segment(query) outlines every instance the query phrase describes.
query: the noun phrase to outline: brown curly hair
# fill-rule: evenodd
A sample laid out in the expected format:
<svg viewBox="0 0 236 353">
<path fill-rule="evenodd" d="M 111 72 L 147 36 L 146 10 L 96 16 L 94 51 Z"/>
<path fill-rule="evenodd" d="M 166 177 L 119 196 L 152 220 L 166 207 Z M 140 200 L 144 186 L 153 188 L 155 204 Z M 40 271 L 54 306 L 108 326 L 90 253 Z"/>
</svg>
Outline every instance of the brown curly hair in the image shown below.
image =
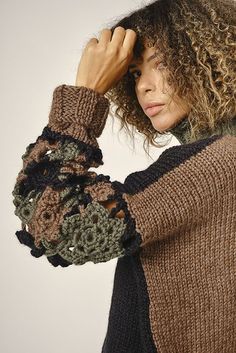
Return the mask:
<svg viewBox="0 0 236 353">
<path fill-rule="evenodd" d="M 202 132 L 208 130 L 212 132 L 218 124 L 233 118 L 236 113 L 235 99 L 236 95 L 236 57 L 235 52 L 236 40 L 236 4 L 234 0 L 157 0 L 124 16 L 120 19 L 116 17 L 115 21 L 108 25 L 112 32 L 117 26 L 121 26 L 125 29 L 132 29 L 137 33 L 137 37 L 133 52 L 135 59 L 139 59 L 146 45 L 151 46 L 156 46 L 163 57 L 167 70 L 168 83 L 172 85 L 176 96 L 180 97 L 189 104 L 190 110 L 188 117 L 190 128 L 190 142 L 198 139 Z M 135 91 L 135 83 L 128 71 L 117 84 L 104 94 L 116 106 L 115 111 L 111 111 L 111 116 L 119 119 L 121 123 L 120 131 L 124 126 L 134 141 L 134 133 L 138 131 L 144 138 L 143 146 L 146 153 L 145 143 L 149 151 L 149 146 L 164 147 L 160 142 L 155 142 L 156 138 L 171 134 L 167 131 L 161 132 L 155 130 L 149 119 L 144 113 L 137 99 Z"/>
</svg>

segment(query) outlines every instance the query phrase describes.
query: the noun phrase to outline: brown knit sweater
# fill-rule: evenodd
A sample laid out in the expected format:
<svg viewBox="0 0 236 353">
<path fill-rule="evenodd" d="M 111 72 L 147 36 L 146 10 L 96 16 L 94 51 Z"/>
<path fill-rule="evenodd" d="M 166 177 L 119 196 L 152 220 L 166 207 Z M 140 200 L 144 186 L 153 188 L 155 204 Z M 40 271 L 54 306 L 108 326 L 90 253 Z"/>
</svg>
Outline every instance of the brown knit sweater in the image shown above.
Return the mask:
<svg viewBox="0 0 236 353">
<path fill-rule="evenodd" d="M 85 87 L 78 87 L 64 84 L 56 87 L 49 116 L 49 122 L 35 142 L 31 143 L 22 157 L 23 165 L 19 173 L 13 190 L 15 213 L 21 220 L 21 230 L 16 232 L 19 241 L 30 247 L 32 256 L 39 257 L 44 255 L 53 266 L 82 265 L 90 260 L 94 263 L 105 262 L 117 257 L 117 262 L 107 332 L 102 349 L 104 353 L 236 353 L 236 156 L 236 129 L 224 130 L 190 143 L 186 143 L 187 127 L 183 131 L 184 121 L 171 131 L 182 144 L 166 149 L 148 168 L 129 174 L 123 183 L 111 181 L 109 175 L 97 174 L 88 168 L 103 165 L 103 157 L 97 141 L 104 128 L 109 111 L 109 101 L 105 96 Z M 107 200 L 116 201 L 116 206 L 111 211 L 103 207 L 102 202 Z M 125 216 L 121 219 L 116 216 L 121 209 Z"/>
</svg>

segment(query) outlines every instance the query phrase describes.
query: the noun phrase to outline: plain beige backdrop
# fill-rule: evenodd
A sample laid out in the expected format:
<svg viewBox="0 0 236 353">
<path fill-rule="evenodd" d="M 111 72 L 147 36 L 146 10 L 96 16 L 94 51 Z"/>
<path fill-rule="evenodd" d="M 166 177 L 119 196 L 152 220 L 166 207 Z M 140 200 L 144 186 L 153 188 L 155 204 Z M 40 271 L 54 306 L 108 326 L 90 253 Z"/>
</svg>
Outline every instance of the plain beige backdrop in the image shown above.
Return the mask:
<svg viewBox="0 0 236 353">
<path fill-rule="evenodd" d="M 15 216 L 11 193 L 18 173 L 22 166 L 21 157 L 24 153 L 27 145 L 35 141 L 47 123 L 54 88 L 62 83 L 74 85 L 77 68 L 83 47 L 90 38 L 98 35 L 99 31 L 114 19 L 150 2 L 131 0 L 112 1 L 108 0 L 39 0 L 2 0 L 0 4 L 1 92 L 1 156 L 2 160 L 1 177 L 1 214 L 2 218 L 1 243 L 0 339 L 0 353 L 66 353 L 70 352 L 85 353 L 100 353 L 106 332 L 113 284 L 113 278 L 117 259 L 95 265 L 91 261 L 81 266 L 53 267 L 45 257 L 35 258 L 30 255 L 30 249 L 18 241 L 15 232 L 20 229 L 20 220 Z M 95 171 L 110 175 L 112 180 L 123 182 L 128 173 L 147 168 L 165 149 L 151 148 L 150 153 L 153 159 L 146 157 L 142 144 L 142 140 L 138 135 L 134 153 L 131 141 L 124 133 L 118 134 L 119 123 L 112 124 L 112 120 L 109 115 L 103 134 L 98 141 L 103 154 L 104 165 Z M 179 144 L 173 136 L 168 147 Z"/>
</svg>

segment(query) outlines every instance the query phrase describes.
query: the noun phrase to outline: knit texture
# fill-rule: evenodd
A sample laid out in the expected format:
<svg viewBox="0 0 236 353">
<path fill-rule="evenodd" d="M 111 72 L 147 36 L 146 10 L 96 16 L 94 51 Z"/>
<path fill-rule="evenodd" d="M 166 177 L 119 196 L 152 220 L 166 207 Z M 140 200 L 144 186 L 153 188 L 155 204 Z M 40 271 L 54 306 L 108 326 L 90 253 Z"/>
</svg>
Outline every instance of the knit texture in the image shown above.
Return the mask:
<svg viewBox="0 0 236 353">
<path fill-rule="evenodd" d="M 199 139 L 203 139 L 217 134 L 221 135 L 225 135 L 229 134 L 235 136 L 236 136 L 236 117 L 235 115 L 232 119 L 219 123 L 218 123 L 213 132 L 211 132 L 207 130 L 201 133 L 201 135 Z M 190 131 L 191 127 L 190 126 L 188 118 L 184 118 L 174 127 L 168 130 L 171 134 L 175 136 L 176 138 L 180 143 L 180 144 L 189 143 L 190 135 Z"/>
<path fill-rule="evenodd" d="M 187 143 L 188 125 L 184 120 L 172 130 L 182 144 L 168 148 L 146 169 L 129 174 L 123 183 L 111 180 L 110 176 L 93 172 L 89 168 L 103 166 L 103 157 L 97 141 L 104 128 L 109 111 L 109 100 L 103 95 L 91 89 L 63 84 L 55 88 L 48 123 L 36 141 L 28 145 L 22 157 L 23 165 L 18 174 L 12 195 L 16 214 L 21 221 L 21 230 L 15 232 L 18 240 L 29 247 L 31 255 L 37 258 L 43 256 L 54 266 L 82 265 L 89 261 L 95 263 L 106 262 L 117 257 L 117 262 L 107 330 L 101 353 L 236 353 L 236 295 L 235 280 L 236 258 L 236 133 L 234 129 L 224 129 L 191 143 Z M 103 201 L 116 200 L 116 206 L 109 210 L 103 206 Z M 121 210 L 124 215 L 121 219 L 117 215 Z"/>
</svg>

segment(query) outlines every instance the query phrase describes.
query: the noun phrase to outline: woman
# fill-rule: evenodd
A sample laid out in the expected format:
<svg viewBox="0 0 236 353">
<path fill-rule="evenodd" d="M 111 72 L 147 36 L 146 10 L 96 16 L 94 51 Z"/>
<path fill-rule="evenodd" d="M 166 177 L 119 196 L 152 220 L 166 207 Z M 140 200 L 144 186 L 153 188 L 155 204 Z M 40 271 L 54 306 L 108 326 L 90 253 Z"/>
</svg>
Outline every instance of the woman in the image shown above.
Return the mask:
<svg viewBox="0 0 236 353">
<path fill-rule="evenodd" d="M 48 124 L 36 141 L 28 146 L 23 157 L 23 168 L 19 173 L 13 190 L 15 213 L 22 221 L 22 230 L 15 232 L 20 242 L 29 246 L 34 257 L 45 255 L 53 266 L 82 265 L 87 262 L 100 263 L 118 257 L 107 332 L 102 349 L 102 353 L 178 353 L 234 353 L 236 349 L 235 247 L 236 243 L 236 171 L 235 62 L 236 10 L 234 1 L 175 0 L 158 0 L 136 11 L 122 19 L 111 28 L 103 29 L 99 39 L 93 38 L 87 43 L 78 68 L 75 85 L 60 85 L 55 89 Z M 109 110 L 110 100 L 117 105 L 116 115 L 127 128 L 134 127 L 145 136 L 148 144 L 155 144 L 154 139 L 173 133 L 181 144 L 168 148 L 148 168 L 129 174 L 123 183 L 111 181 L 109 176 L 90 171 L 89 167 L 98 167 L 104 163 L 97 139 L 103 131 Z"/>
</svg>

